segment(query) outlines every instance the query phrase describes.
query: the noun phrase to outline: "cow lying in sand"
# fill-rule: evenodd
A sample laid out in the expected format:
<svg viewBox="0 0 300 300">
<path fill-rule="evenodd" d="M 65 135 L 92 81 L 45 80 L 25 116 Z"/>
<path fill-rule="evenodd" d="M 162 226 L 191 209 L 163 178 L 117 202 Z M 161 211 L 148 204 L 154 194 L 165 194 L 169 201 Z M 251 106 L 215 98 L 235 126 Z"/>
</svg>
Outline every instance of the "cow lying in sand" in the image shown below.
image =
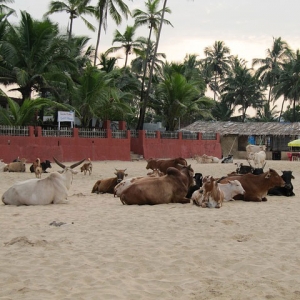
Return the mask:
<svg viewBox="0 0 300 300">
<path fill-rule="evenodd" d="M 211 176 L 205 176 L 203 179 L 203 184 L 200 190 L 194 192 L 191 199 L 195 205 L 200 206 L 204 208 L 206 207 L 217 208 L 221 208 L 224 199 L 224 195 L 223 191 L 219 188 L 218 184 L 217 179 Z"/>
<path fill-rule="evenodd" d="M 23 157 L 20 161 L 12 162 L 6 165 L 3 170 L 5 172 L 24 172 L 26 171 L 26 167 L 25 162 L 26 164 L 26 159 L 24 158 Z"/>
<path fill-rule="evenodd" d="M 68 167 L 63 164 L 54 158 L 56 163 L 64 169 L 60 172 L 62 173 L 56 172 L 51 173 L 48 177 L 41 179 L 36 178 L 16 183 L 5 192 L 2 196 L 2 202 L 7 205 L 43 205 L 52 204 L 67 203 L 67 193 L 71 186 L 73 175 L 78 173 L 72 169 L 81 164 L 84 160 L 78 162 Z"/>
<path fill-rule="evenodd" d="M 155 170 L 152 172 L 147 173 L 147 177 L 143 176 L 141 176 L 129 178 L 124 179 L 114 187 L 114 196 L 120 197 L 121 193 L 128 187 L 132 184 L 140 179 L 152 177 L 160 177 L 166 175 L 158 170 Z"/>
<path fill-rule="evenodd" d="M 114 194 L 114 190 L 115 186 L 123 180 L 128 174 L 125 173 L 126 169 L 122 170 L 115 169 L 116 171 L 114 174 L 117 176 L 109 178 L 99 180 L 95 183 L 92 189 L 92 193 L 109 193 Z"/>
<path fill-rule="evenodd" d="M 187 162 L 184 158 L 178 157 L 179 158 L 169 159 L 157 159 L 149 158 L 151 159 L 147 160 L 147 164 L 146 168 L 147 170 L 150 169 L 154 170 L 156 169 L 166 174 L 167 170 L 169 167 L 173 167 L 179 169 L 181 169 L 181 166 L 187 166 Z"/>
<path fill-rule="evenodd" d="M 190 199 L 185 197 L 187 193 L 188 189 L 193 183 L 193 178 L 194 172 L 190 165 L 188 166 L 182 166 L 181 170 L 171 167 L 167 169 L 167 174 L 161 177 L 144 178 L 137 181 L 124 190 L 124 192 L 120 194 L 120 199 L 123 204 L 132 205 L 152 205 L 174 203 L 190 203 Z"/>
</svg>

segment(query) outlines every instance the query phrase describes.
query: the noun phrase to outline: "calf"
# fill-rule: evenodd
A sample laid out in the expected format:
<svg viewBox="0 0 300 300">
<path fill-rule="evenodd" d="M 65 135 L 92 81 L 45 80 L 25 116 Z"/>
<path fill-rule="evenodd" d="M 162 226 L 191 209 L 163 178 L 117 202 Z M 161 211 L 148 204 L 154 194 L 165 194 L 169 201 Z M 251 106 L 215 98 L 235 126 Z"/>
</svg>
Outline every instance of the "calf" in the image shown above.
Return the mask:
<svg viewBox="0 0 300 300">
<path fill-rule="evenodd" d="M 226 183 L 218 183 L 218 185 L 221 191 L 223 191 L 224 197 L 224 201 L 229 201 L 234 200 L 233 197 L 237 195 L 242 194 L 242 196 L 245 192 L 241 184 L 238 180 L 233 180 Z"/>
<path fill-rule="evenodd" d="M 222 190 L 219 187 L 217 180 L 211 176 L 205 176 L 203 179 L 203 185 L 201 189 L 195 192 L 192 196 L 192 200 L 195 205 L 203 207 L 221 208 L 224 198 L 224 194 Z"/>
<path fill-rule="evenodd" d="M 122 170 L 117 170 L 117 168 L 115 173 L 113 173 L 117 176 L 115 177 L 99 180 L 95 183 L 92 189 L 92 193 L 109 193 L 114 194 L 114 190 L 115 186 L 123 180 L 128 174 L 125 173 L 126 169 Z"/>
<path fill-rule="evenodd" d="M 296 196 L 295 195 L 293 191 L 292 179 L 296 179 L 295 178 L 292 174 L 292 171 L 282 171 L 282 173 L 281 178 L 284 180 L 285 184 L 283 187 L 279 186 L 276 186 L 268 191 L 268 195 L 284 196 L 288 197 L 292 196 Z"/>
</svg>

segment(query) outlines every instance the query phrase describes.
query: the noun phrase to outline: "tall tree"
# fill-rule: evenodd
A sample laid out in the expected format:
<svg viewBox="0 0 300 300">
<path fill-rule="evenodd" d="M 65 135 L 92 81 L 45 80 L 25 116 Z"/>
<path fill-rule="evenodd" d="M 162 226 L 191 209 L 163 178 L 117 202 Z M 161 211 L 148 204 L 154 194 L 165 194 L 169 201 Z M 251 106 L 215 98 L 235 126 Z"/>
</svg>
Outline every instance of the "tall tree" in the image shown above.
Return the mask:
<svg viewBox="0 0 300 300">
<path fill-rule="evenodd" d="M 278 84 L 274 87 L 274 91 L 277 97 L 282 96 L 286 99 L 290 100 L 293 105 L 293 121 L 296 122 L 296 105 L 298 101 L 299 103 L 300 97 L 300 50 L 298 49 L 296 53 L 292 53 L 292 55 L 287 59 L 283 65 L 283 69 L 278 80 Z"/>
<path fill-rule="evenodd" d="M 241 118 L 243 122 L 246 120 L 246 115 L 248 108 L 252 107 L 255 108 L 262 107 L 264 103 L 264 90 L 260 87 L 260 82 L 256 76 L 252 74 L 252 70 L 247 68 L 245 65 L 236 61 L 234 65 L 234 68 L 223 81 L 220 88 L 223 101 L 231 105 L 232 109 L 238 107 L 238 110 L 241 111 Z"/>
<path fill-rule="evenodd" d="M 229 47 L 225 46 L 225 43 L 222 41 L 216 41 L 212 47 L 207 47 L 204 49 L 204 53 L 207 57 L 205 59 L 210 70 L 213 75 L 213 79 L 214 81 L 212 86 L 213 88 L 214 96 L 214 100 L 216 100 L 216 93 L 217 93 L 219 89 L 218 84 L 218 80 L 222 79 L 229 71 L 230 69 L 230 62 L 232 57 L 230 55 L 230 51 Z"/>
<path fill-rule="evenodd" d="M 280 38 L 273 38 L 273 44 L 271 49 L 267 49 L 267 54 L 266 58 L 254 58 L 252 62 L 252 66 L 254 67 L 258 65 L 260 66 L 256 71 L 256 75 L 262 80 L 262 84 L 269 88 L 268 99 L 269 104 L 275 99 L 272 99 L 272 92 L 273 88 L 277 83 L 279 76 L 280 71 L 282 68 L 283 61 L 288 58 L 291 52 L 290 48 L 289 48 L 288 44 Z"/>
<path fill-rule="evenodd" d="M 66 0 L 62 1 L 51 1 L 49 7 L 49 11 L 44 14 L 44 16 L 48 16 L 54 13 L 63 12 L 65 12 L 69 14 L 70 24 L 68 29 L 69 39 L 71 38 L 72 34 L 73 26 L 73 22 L 75 18 L 80 17 L 88 28 L 93 31 L 95 31 L 95 27 L 86 19 L 82 16 L 86 14 L 93 16 L 95 15 L 95 7 L 94 7 L 88 4 L 92 1 L 90 0 Z"/>
<path fill-rule="evenodd" d="M 139 49 L 141 48 L 141 44 L 138 39 L 136 40 L 134 39 L 135 31 L 136 30 L 135 26 L 127 26 L 125 31 L 123 35 L 117 30 L 115 31 L 113 41 L 113 45 L 115 42 L 122 43 L 120 44 L 122 45 L 109 48 L 106 52 L 108 54 L 114 52 L 116 52 L 122 49 L 124 49 L 125 53 L 125 59 L 124 68 L 126 68 L 128 60 L 128 56 L 133 53 L 137 54 Z"/>
<path fill-rule="evenodd" d="M 0 14 L 4 14 L 8 15 L 15 14 L 15 10 L 6 5 L 6 3 L 14 3 L 14 0 L 0 0 Z"/>
<path fill-rule="evenodd" d="M 98 0 L 98 3 L 96 7 L 96 12 L 95 14 L 98 20 L 98 29 L 96 45 L 95 51 L 94 62 L 94 66 L 96 66 L 99 47 L 102 28 L 103 28 L 105 32 L 107 28 L 107 24 L 108 14 L 114 20 L 117 25 L 120 25 L 122 22 L 122 14 L 127 19 L 130 14 L 130 11 L 128 7 L 123 0 Z M 119 8 L 120 12 L 118 10 Z"/>
<path fill-rule="evenodd" d="M 147 10 L 146 12 L 139 9 L 133 10 L 133 16 L 135 19 L 135 24 L 137 27 L 140 26 L 147 25 L 149 28 L 148 42 L 147 51 L 144 63 L 144 72 L 142 80 L 141 89 L 141 102 L 140 115 L 137 127 L 139 130 L 143 129 L 143 126 L 149 93 L 150 92 L 151 82 L 154 68 L 154 64 L 155 58 L 151 65 L 150 70 L 148 85 L 147 92 L 144 88 L 147 68 L 146 67 L 149 55 L 152 31 L 158 32 L 163 23 L 168 25 L 172 25 L 169 20 L 164 19 L 164 13 L 166 12 L 171 13 L 171 11 L 166 5 L 166 0 L 162 9 L 158 8 L 160 0 L 149 0 L 145 3 Z M 154 52 L 154 58 L 156 57 L 159 38 L 159 35 L 157 35 L 157 39 L 156 46 Z"/>
<path fill-rule="evenodd" d="M 18 26 L 10 25 L 2 40 L 0 40 L 0 56 L 3 58 L 0 61 L 0 82 L 6 86 L 15 85 L 19 86 L 11 90 L 21 92 L 23 101 L 30 97 L 33 91 L 39 93 L 43 87 L 49 86 L 50 81 L 69 77 L 69 73 L 77 69 L 77 64 L 73 57 L 70 56 L 70 46 L 67 39 L 63 36 L 59 35 L 58 25 L 53 23 L 48 19 L 41 21 L 33 20 L 29 14 L 25 12 L 21 12 L 21 20 Z"/>
<path fill-rule="evenodd" d="M 178 126 L 179 118 L 186 118 L 193 114 L 201 115 L 207 117 L 209 114 L 209 108 L 213 108 L 213 101 L 201 96 L 203 93 L 200 89 L 197 81 L 192 81 L 188 82 L 184 76 L 176 72 L 168 72 L 159 82 L 155 89 L 155 96 L 149 105 L 153 109 L 155 110 L 157 114 L 161 115 L 166 126 L 167 130 L 174 131 Z"/>
</svg>

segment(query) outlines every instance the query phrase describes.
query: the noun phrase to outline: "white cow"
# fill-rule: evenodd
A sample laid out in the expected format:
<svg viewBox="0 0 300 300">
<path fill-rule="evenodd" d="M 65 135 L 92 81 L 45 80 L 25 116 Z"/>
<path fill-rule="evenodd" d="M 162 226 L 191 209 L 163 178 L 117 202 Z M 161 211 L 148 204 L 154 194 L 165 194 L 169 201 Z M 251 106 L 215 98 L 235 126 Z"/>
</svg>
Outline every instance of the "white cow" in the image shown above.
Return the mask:
<svg viewBox="0 0 300 300">
<path fill-rule="evenodd" d="M 41 179 L 31 179 L 17 183 L 8 189 L 2 196 L 2 200 L 4 204 L 9 205 L 42 205 L 63 203 L 67 203 L 67 193 L 70 187 L 72 182 L 73 174 L 77 174 L 78 172 L 72 169 L 84 162 L 85 159 L 72 165 L 68 167 L 64 165 L 54 158 L 56 163 L 64 169 L 60 172 L 55 172 L 51 173 L 48 177 Z"/>
<path fill-rule="evenodd" d="M 247 157 L 250 158 L 249 155 L 251 152 L 256 153 L 260 151 L 266 151 L 266 146 L 264 145 L 247 145 L 246 147 Z"/>
<path fill-rule="evenodd" d="M 249 159 L 253 160 L 254 162 L 255 167 L 258 168 L 263 168 L 263 167 L 265 163 L 266 158 L 266 154 L 265 151 L 258 151 L 260 152 L 255 152 L 257 153 L 250 152 L 249 157 Z"/>
<path fill-rule="evenodd" d="M 222 201 L 229 201 L 234 200 L 233 197 L 237 195 L 242 194 L 242 196 L 245 192 L 241 184 L 238 180 L 233 180 L 223 184 L 222 183 L 218 183 L 218 187 L 219 187 L 222 192 L 223 190 L 224 196 L 224 200 Z"/>
</svg>

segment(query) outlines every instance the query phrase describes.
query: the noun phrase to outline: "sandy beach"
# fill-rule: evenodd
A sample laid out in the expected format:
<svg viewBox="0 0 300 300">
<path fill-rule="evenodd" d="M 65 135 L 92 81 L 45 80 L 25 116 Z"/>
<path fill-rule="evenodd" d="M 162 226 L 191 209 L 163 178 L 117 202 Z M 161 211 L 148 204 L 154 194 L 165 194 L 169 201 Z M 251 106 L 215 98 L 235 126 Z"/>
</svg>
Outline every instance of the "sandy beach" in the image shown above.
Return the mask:
<svg viewBox="0 0 300 300">
<path fill-rule="evenodd" d="M 266 169 L 271 167 L 279 173 L 284 170 L 292 170 L 295 177 L 293 181 L 295 197 L 268 197 L 268 201 L 259 203 L 237 201 L 224 203 L 221 209 L 204 209 L 191 204 L 172 204 L 152 206 L 125 206 L 111 194 L 92 194 L 91 190 L 95 182 L 100 179 L 114 176 L 115 168 L 122 169 L 127 168 L 128 177 L 146 175 L 146 160 L 130 161 L 105 161 L 93 162 L 93 174 L 84 176 L 80 171 L 75 177 L 68 194 L 69 204 L 38 206 L 7 206 L 0 204 L 1 233 L 0 238 L 0 280 L 1 284 L 0 299 L 44 299 L 77 299 L 127 299 L 132 300 L 151 299 L 208 299 L 236 300 L 285 299 L 300 300 L 300 184 L 300 161 L 267 161 Z M 219 177 L 235 170 L 235 164 L 197 164 L 195 160 L 188 159 L 195 172 Z M 16 182 L 34 178 L 34 174 L 29 172 L 29 163 L 25 173 L 0 173 L 0 195 Z M 51 173 L 61 168 L 53 163 Z M 66 223 L 60 226 L 54 226 L 60 222 Z"/>
</svg>

